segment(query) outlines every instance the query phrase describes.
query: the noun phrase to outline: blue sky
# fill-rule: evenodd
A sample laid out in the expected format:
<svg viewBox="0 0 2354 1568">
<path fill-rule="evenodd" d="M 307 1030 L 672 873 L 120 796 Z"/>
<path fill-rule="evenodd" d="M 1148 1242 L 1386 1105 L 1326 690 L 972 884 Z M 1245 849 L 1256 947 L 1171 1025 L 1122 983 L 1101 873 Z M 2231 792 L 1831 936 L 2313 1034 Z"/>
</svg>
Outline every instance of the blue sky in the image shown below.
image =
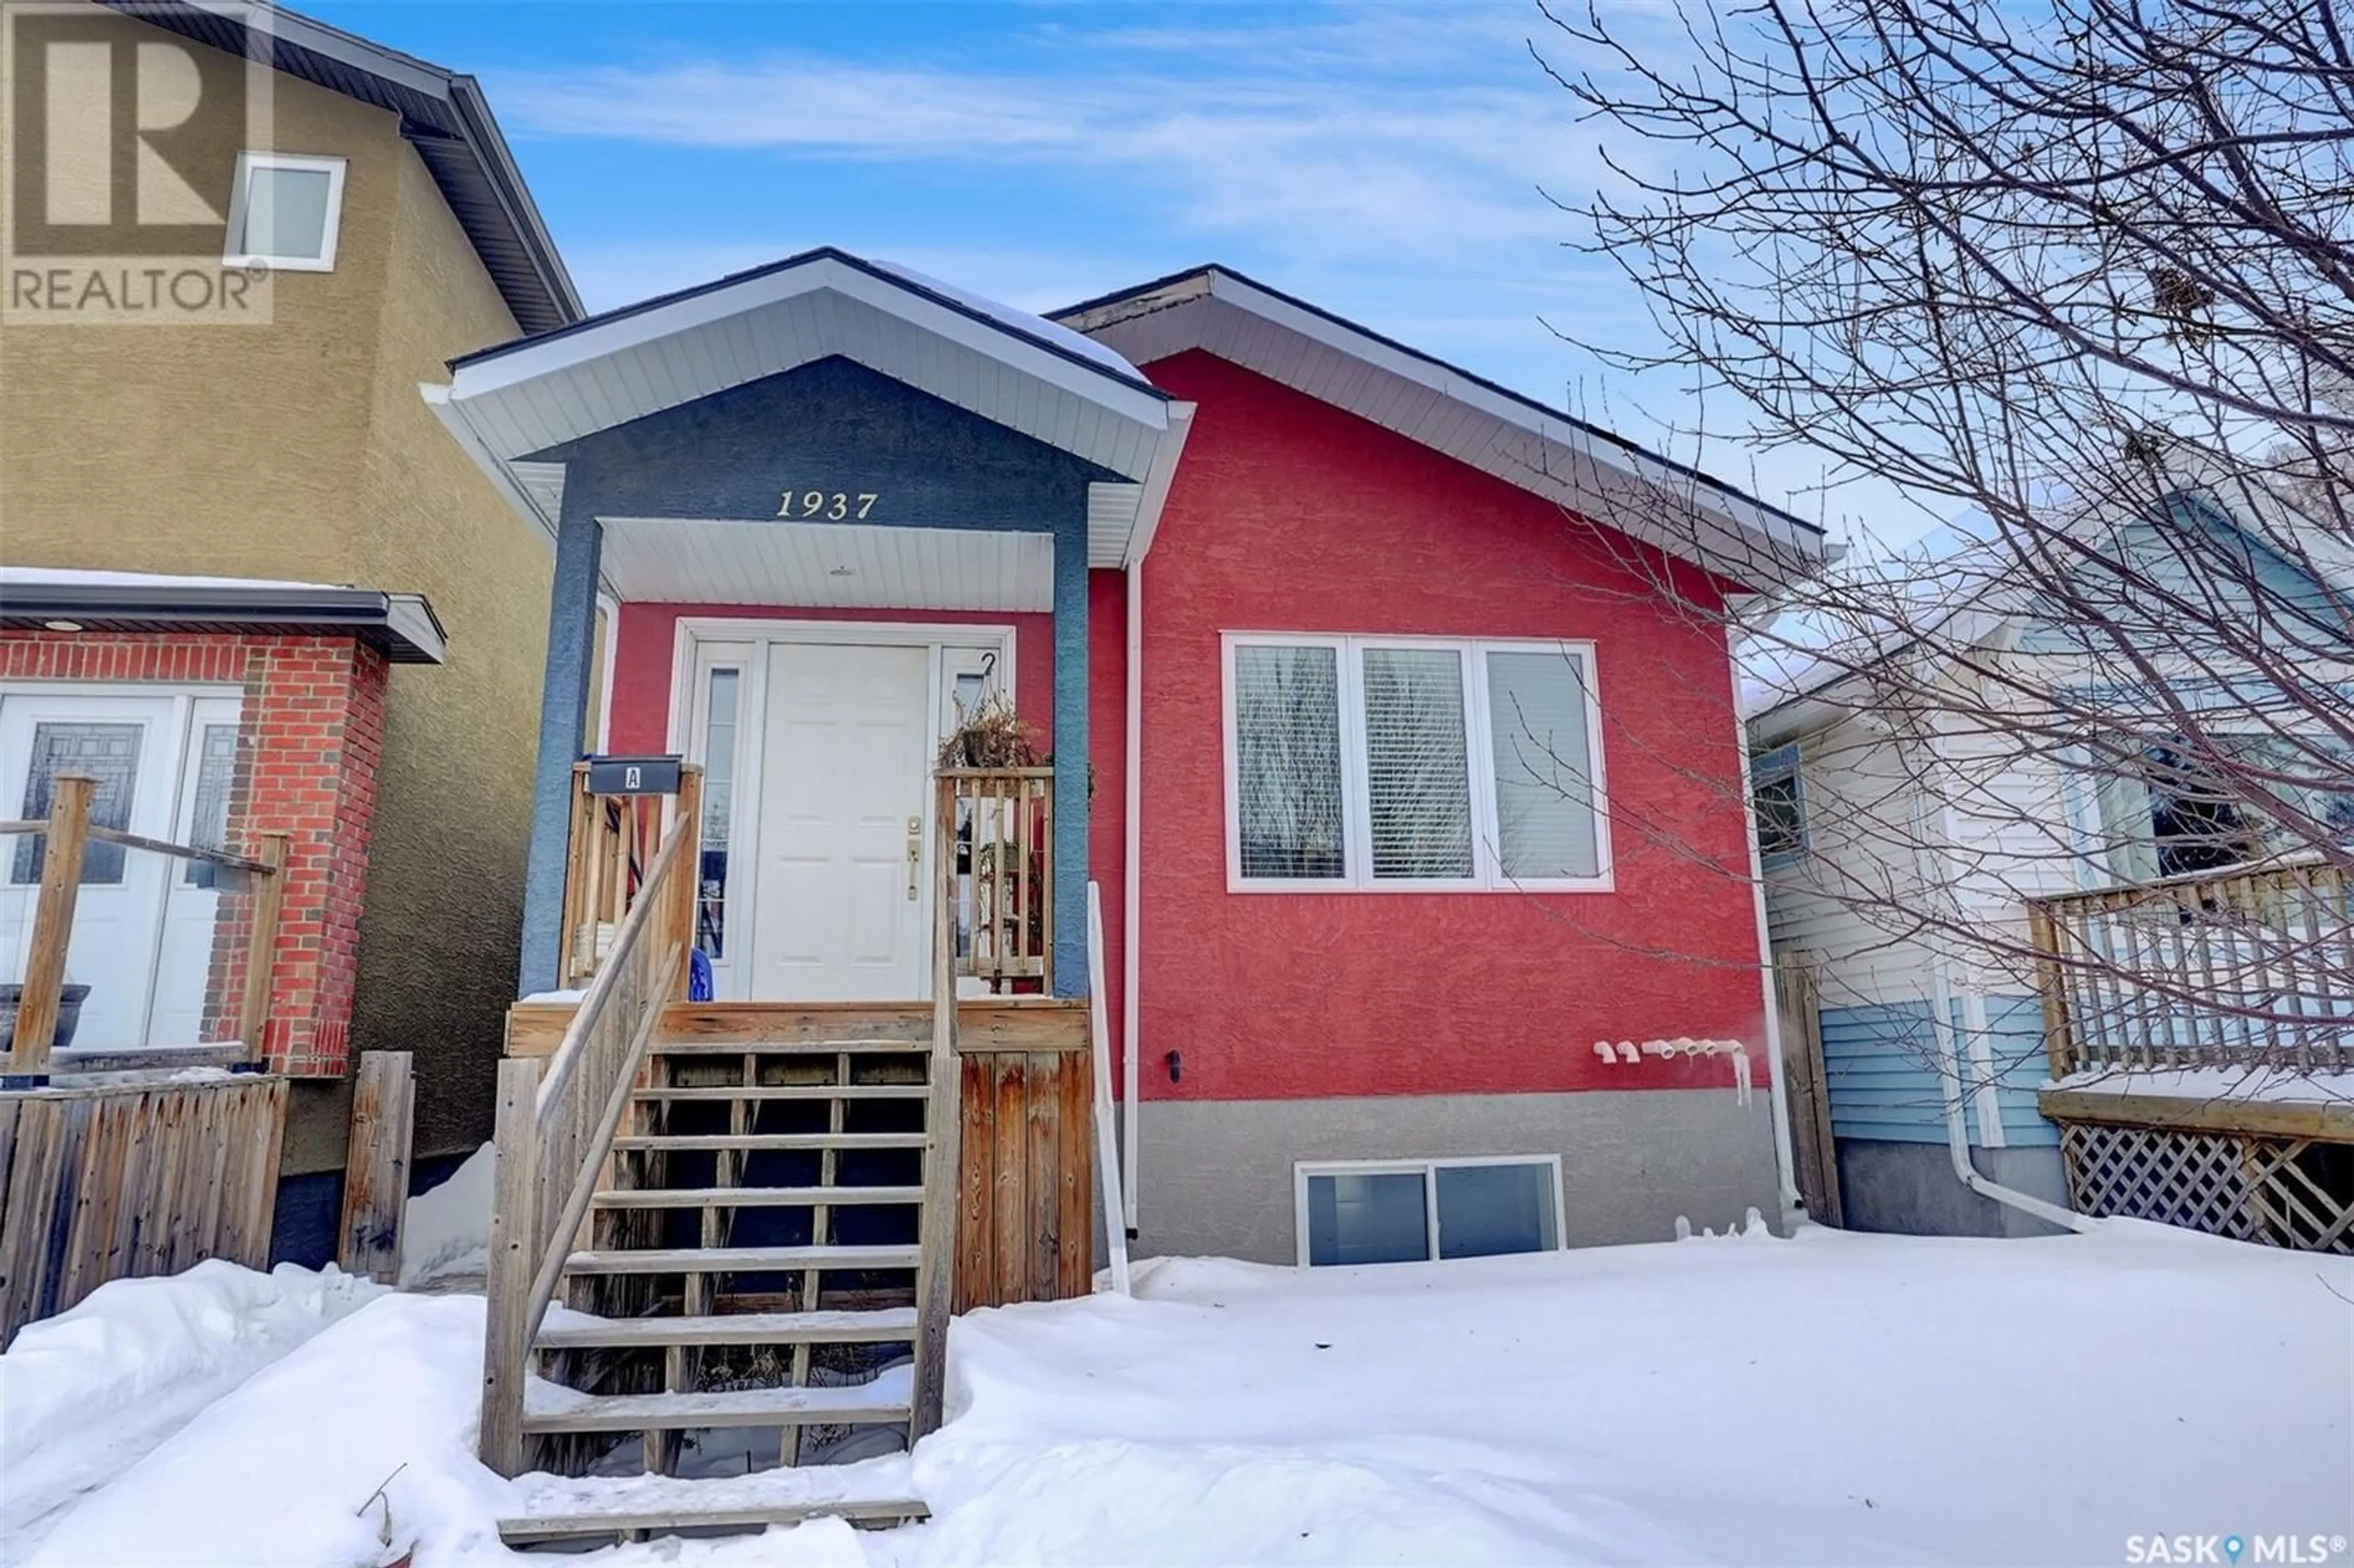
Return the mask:
<svg viewBox="0 0 2354 1568">
<path fill-rule="evenodd" d="M 1464 0 L 1437 5 L 657 4 L 313 2 L 300 9 L 482 80 L 588 303 L 606 308 L 824 242 L 903 262 L 970 289 L 1039 311 L 1214 260 L 1706 468 L 1814 517 L 1822 464 L 1806 452 L 1755 454 L 1728 440 L 1695 449 L 1689 388 L 1610 376 L 1558 334 L 1646 333 L 1644 305 L 1608 263 L 1573 250 L 1583 224 L 1546 199 L 1577 200 L 1602 177 L 1599 138 L 1530 55 L 1567 48 L 1531 0 Z M 1652 149 L 1613 145 L 1614 156 L 1649 161 Z M 1863 502 L 1850 491 L 1826 520 Z"/>
</svg>

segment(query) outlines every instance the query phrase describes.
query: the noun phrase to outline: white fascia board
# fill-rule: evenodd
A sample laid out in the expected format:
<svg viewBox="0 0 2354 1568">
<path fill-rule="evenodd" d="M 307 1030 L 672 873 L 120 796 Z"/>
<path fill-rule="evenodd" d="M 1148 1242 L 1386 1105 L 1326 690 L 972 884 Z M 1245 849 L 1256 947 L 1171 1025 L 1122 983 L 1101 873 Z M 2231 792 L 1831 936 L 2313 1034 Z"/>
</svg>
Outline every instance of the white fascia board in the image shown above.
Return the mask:
<svg viewBox="0 0 2354 1568">
<path fill-rule="evenodd" d="M 536 524 L 551 548 L 555 543 L 558 520 L 546 515 L 508 469 L 504 461 L 489 447 L 473 427 L 463 407 L 453 398 L 451 387 L 419 382 L 419 393 L 446 429 L 519 515 Z"/>
<path fill-rule="evenodd" d="M 527 343 L 488 360 L 459 366 L 449 391 L 457 401 L 508 389 L 651 342 L 812 292 L 830 290 L 996 360 L 1023 374 L 1097 404 L 1111 413 L 1158 433 L 1167 427 L 1166 401 L 1144 387 L 1129 386 L 1106 371 L 1085 366 L 995 324 L 981 321 L 915 291 L 912 287 L 853 268 L 832 257 L 818 257 L 801 264 L 709 290 L 607 322 L 569 329 L 542 344 Z"/>
<path fill-rule="evenodd" d="M 1748 534 L 1778 547 L 1820 557 L 1828 542 L 1774 515 L 1756 503 L 1673 468 L 1626 444 L 1563 418 L 1549 418 L 1484 385 L 1446 372 L 1422 357 L 1350 329 L 1221 271 L 1212 274 L 1212 295 L 1283 328 L 1384 372 L 1430 389 L 1577 456 L 1619 468 L 1671 494 L 1689 495 Z"/>
<path fill-rule="evenodd" d="M 1198 405 L 1191 402 L 1172 402 L 1167 406 L 1168 429 L 1158 440 L 1151 465 L 1144 480 L 1136 522 L 1131 533 L 1123 566 L 1132 566 L 1143 561 L 1154 540 Z"/>
</svg>

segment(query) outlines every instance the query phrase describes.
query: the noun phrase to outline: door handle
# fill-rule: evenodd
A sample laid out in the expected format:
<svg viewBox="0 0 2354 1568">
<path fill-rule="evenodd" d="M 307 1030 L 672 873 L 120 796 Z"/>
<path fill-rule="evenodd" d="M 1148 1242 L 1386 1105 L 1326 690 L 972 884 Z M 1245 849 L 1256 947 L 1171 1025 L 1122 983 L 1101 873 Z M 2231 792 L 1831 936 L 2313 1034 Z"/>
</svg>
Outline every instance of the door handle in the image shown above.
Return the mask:
<svg viewBox="0 0 2354 1568">
<path fill-rule="evenodd" d="M 919 901 L 919 871 L 922 854 L 921 818 L 911 815 L 907 820 L 907 834 L 906 847 L 907 872 L 907 897 L 910 901 Z"/>
</svg>

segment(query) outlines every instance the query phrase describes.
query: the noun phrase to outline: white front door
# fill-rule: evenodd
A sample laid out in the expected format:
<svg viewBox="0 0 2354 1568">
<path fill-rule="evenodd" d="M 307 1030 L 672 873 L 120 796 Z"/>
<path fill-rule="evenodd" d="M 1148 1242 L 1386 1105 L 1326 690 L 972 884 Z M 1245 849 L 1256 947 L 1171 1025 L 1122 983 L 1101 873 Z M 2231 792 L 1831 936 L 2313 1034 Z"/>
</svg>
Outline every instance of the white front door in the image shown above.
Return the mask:
<svg viewBox="0 0 2354 1568">
<path fill-rule="evenodd" d="M 76 772 L 96 778 L 91 821 L 155 839 L 217 845 L 226 824 L 239 705 L 234 697 L 77 694 L 61 689 L 0 694 L 0 813 L 28 820 L 46 816 L 53 779 Z M 76 1046 L 117 1048 L 198 1041 L 217 898 L 209 871 L 152 853 L 94 842 L 87 852 L 68 949 L 67 981 L 90 987 L 75 1037 Z M 0 843 L 0 979 L 21 982 L 28 953 L 40 873 L 40 839 L 21 835 Z"/>
<path fill-rule="evenodd" d="M 766 1001 L 902 1001 L 921 998 L 925 986 L 925 800 L 933 738 L 930 650 L 922 647 L 777 642 L 768 652 L 750 982 L 750 998 Z"/>
</svg>

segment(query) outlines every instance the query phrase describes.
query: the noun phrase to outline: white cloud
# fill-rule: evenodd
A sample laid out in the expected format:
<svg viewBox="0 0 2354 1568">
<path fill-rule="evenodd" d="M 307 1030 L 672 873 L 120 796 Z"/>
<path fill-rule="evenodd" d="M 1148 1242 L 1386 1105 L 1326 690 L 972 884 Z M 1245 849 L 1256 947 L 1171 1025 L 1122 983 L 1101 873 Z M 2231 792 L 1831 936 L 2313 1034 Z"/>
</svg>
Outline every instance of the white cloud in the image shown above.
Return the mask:
<svg viewBox="0 0 2354 1568">
<path fill-rule="evenodd" d="M 1798 449 L 1755 455 L 1738 443 L 1744 421 L 1723 395 L 1706 404 L 1659 377 L 1609 379 L 1543 323 L 1579 337 L 1611 338 L 1643 330 L 1646 304 L 1608 262 L 1562 249 L 1583 234 L 1581 220 L 1545 201 L 1541 189 L 1574 201 L 1611 180 L 1597 138 L 1529 52 L 1528 39 L 1564 72 L 1596 63 L 1576 58 L 1531 4 L 1509 3 L 1316 13 L 1301 23 L 1246 26 L 1200 8 L 1187 26 L 1103 25 L 1097 12 L 1055 12 L 1033 26 L 1034 69 L 796 53 L 499 76 L 492 86 L 504 122 L 523 134 L 934 171 L 970 169 L 998 190 L 1066 176 L 1082 196 L 1057 196 L 1051 246 L 956 246 L 924 211 L 802 213 L 748 239 L 610 239 L 567 246 L 568 262 L 593 306 L 625 302 L 828 242 L 901 262 L 1024 308 L 1041 311 L 1239 249 L 1267 281 L 1719 473 L 1809 516 L 1869 511 L 1879 527 L 1902 506 L 1885 485 L 1844 484 L 1825 506 L 1821 457 Z M 1610 159 L 1649 174 L 1672 168 L 1676 146 L 1619 141 Z M 1647 34 L 1664 53 L 1683 44 L 1664 11 Z M 1688 436 L 1703 417 L 1715 434 L 1702 446 Z"/>
<path fill-rule="evenodd" d="M 1539 183 L 1565 184 L 1592 172 L 1591 154 L 1579 154 L 1568 101 L 1517 45 L 1532 11 L 1461 6 L 1433 13 L 1401 9 L 1283 30 L 1056 31 L 1034 72 L 967 70 L 951 65 L 879 66 L 867 61 L 798 55 L 502 77 L 495 85 L 502 113 L 512 126 L 536 134 L 853 159 L 1025 162 L 1150 185 L 1173 221 L 1208 233 L 1246 231 L 1307 256 L 1376 247 L 1425 254 L 1558 238 L 1566 221 L 1534 195 Z"/>
</svg>

